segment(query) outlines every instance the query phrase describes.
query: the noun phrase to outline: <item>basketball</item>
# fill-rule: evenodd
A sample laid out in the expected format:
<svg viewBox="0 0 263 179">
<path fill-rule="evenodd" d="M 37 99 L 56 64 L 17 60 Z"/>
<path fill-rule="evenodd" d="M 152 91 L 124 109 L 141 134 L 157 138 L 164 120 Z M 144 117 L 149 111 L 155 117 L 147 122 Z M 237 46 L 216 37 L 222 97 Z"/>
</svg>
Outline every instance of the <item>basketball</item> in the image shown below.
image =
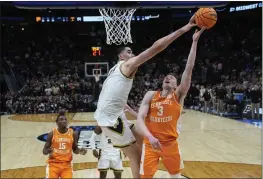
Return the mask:
<svg viewBox="0 0 263 179">
<path fill-rule="evenodd" d="M 200 8 L 196 13 L 195 20 L 196 24 L 201 28 L 205 26 L 209 29 L 215 25 L 217 21 L 217 15 L 216 11 L 212 8 Z"/>
</svg>

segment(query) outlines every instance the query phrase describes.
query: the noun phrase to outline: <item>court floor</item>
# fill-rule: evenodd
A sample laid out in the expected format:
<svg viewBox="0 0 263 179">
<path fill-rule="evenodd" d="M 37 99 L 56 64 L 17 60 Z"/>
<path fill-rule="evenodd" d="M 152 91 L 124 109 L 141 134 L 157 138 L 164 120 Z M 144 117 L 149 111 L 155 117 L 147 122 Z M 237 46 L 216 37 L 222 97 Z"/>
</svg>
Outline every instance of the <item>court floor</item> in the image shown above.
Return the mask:
<svg viewBox="0 0 263 179">
<path fill-rule="evenodd" d="M 179 139 L 179 143 L 183 156 L 185 168 L 182 173 L 185 177 L 192 178 L 262 178 L 261 135 L 261 128 L 253 125 L 217 116 L 186 110 L 182 117 L 182 129 Z M 47 156 L 42 155 L 43 144 L 45 143 L 37 139 L 37 137 L 48 132 L 57 125 L 55 123 L 56 114 L 40 114 L 36 115 L 23 115 L 1 116 L 1 178 L 41 178 L 45 177 L 45 168 Z M 74 171 L 74 178 L 98 178 L 99 174 L 96 168 L 97 160 L 93 156 L 90 149 L 86 156 L 73 155 Z M 94 126 L 96 123 L 93 118 L 93 113 L 73 113 L 67 114 L 70 122 L 69 126 Z M 124 159 L 124 167 L 123 178 L 130 178 L 132 177 L 129 165 L 128 159 Z M 160 164 L 156 177 L 160 178 L 165 178 L 169 177 L 164 167 Z M 112 172 L 108 172 L 108 178 L 113 178 Z M 130 116 L 130 120 L 134 121 Z"/>
</svg>

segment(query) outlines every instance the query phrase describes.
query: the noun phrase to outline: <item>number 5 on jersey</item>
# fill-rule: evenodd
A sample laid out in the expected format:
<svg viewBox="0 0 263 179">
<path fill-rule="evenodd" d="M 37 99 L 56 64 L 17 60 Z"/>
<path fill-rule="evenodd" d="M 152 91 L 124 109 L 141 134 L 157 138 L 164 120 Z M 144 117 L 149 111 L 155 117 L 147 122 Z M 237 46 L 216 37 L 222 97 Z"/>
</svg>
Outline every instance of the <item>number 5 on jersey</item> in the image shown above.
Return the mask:
<svg viewBox="0 0 263 179">
<path fill-rule="evenodd" d="M 157 115 L 160 116 L 162 116 L 164 112 L 163 106 L 162 105 L 158 105 L 157 107 L 158 111 Z"/>
<path fill-rule="evenodd" d="M 59 143 L 59 149 L 61 150 L 66 149 L 66 144 L 64 143 Z"/>
</svg>

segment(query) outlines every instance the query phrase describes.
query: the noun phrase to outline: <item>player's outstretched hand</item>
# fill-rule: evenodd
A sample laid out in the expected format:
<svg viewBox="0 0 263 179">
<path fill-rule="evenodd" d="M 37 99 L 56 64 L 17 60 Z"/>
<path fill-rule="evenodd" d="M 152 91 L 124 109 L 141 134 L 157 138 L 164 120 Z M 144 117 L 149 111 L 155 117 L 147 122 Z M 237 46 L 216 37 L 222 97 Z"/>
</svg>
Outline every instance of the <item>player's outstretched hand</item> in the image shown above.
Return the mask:
<svg viewBox="0 0 263 179">
<path fill-rule="evenodd" d="M 197 28 L 194 34 L 193 35 L 193 41 L 197 42 L 199 39 L 201 35 L 206 28 L 207 27 L 203 27 L 202 29 L 198 31 Z"/>
<path fill-rule="evenodd" d="M 83 148 L 81 148 L 79 152 L 80 155 L 85 155 L 87 152 L 87 150 Z"/>
<path fill-rule="evenodd" d="M 162 146 L 159 140 L 156 138 L 152 136 L 148 138 L 151 145 L 154 150 L 162 151 Z"/>
<path fill-rule="evenodd" d="M 194 14 L 189 21 L 187 25 L 187 26 L 189 29 L 189 30 L 193 27 L 197 26 L 197 24 L 195 22 L 195 14 Z"/>
<path fill-rule="evenodd" d="M 93 156 L 97 158 L 99 158 L 99 154 L 98 154 L 97 150 L 93 150 Z"/>
</svg>

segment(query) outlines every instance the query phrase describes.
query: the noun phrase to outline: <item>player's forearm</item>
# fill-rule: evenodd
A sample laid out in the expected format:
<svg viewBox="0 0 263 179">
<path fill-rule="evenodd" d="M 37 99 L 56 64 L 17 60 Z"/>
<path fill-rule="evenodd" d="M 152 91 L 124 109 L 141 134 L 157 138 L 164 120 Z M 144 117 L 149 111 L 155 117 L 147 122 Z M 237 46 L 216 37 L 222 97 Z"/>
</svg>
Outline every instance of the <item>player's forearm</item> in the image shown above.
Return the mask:
<svg viewBox="0 0 263 179">
<path fill-rule="evenodd" d="M 196 55 L 197 49 L 197 42 L 195 41 L 193 41 L 190 52 L 188 58 L 186 66 L 186 69 L 191 70 L 192 70 L 195 64 Z"/>
<path fill-rule="evenodd" d="M 43 151 L 43 152 L 44 155 L 48 155 L 49 153 L 49 151 L 48 150 L 44 148 Z"/>
<path fill-rule="evenodd" d="M 91 137 L 89 141 L 90 143 L 90 145 L 93 151 L 94 150 L 96 149 L 95 144 L 95 138 L 97 134 L 94 132 L 93 132 Z"/>
<path fill-rule="evenodd" d="M 193 41 L 192 45 L 188 58 L 184 73 L 183 73 L 181 81 L 181 91 L 185 93 L 189 90 L 191 82 L 193 68 L 194 68 L 196 56 L 197 44 L 197 42 Z"/>
<path fill-rule="evenodd" d="M 190 27 L 186 25 L 185 26 L 166 36 L 158 40 L 154 43 L 152 47 L 154 47 L 157 53 L 161 52 L 162 51 L 175 40 L 185 33 L 190 30 Z"/>
<path fill-rule="evenodd" d="M 140 116 L 138 116 L 136 123 L 137 123 L 136 125 L 138 129 L 138 132 L 139 130 L 141 134 L 145 137 L 149 138 L 149 137 L 153 135 L 149 132 L 149 131 L 146 125 L 145 126 L 144 118 Z"/>
</svg>

